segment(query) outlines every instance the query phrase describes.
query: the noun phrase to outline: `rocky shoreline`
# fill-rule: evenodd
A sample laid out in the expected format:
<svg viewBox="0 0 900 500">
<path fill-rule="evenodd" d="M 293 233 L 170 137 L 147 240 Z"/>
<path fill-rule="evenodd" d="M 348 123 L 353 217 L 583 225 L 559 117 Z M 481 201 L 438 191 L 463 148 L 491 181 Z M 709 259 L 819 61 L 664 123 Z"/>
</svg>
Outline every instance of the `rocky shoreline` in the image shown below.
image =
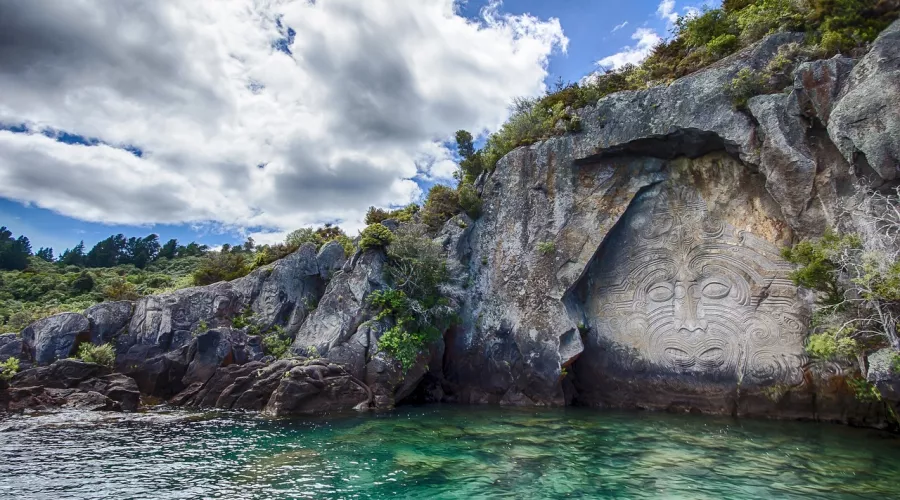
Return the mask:
<svg viewBox="0 0 900 500">
<path fill-rule="evenodd" d="M 0 335 L 0 360 L 19 357 L 22 370 L 0 388 L 0 407 L 10 411 L 62 408 L 135 411 L 144 395 L 180 406 L 254 410 L 277 416 L 353 409 L 390 408 L 404 401 L 553 406 L 570 404 L 830 421 L 880 427 L 892 425 L 891 409 L 900 410 L 900 377 L 892 373 L 886 351 L 856 365 L 812 362 L 803 351 L 813 296 L 786 279 L 790 269 L 778 249 L 832 228 L 855 229 L 847 210 L 858 202 L 853 186 L 892 187 L 900 177 L 900 20 L 891 25 L 860 60 L 843 57 L 799 63 L 785 92 L 750 98 L 746 110 L 736 110 L 723 90 L 741 69 L 762 70 L 798 34 L 778 34 L 668 86 L 613 94 L 577 112 L 584 130 L 515 150 L 477 181 L 485 212 L 476 222 L 461 214 L 450 220 L 435 239 L 443 249 L 453 281 L 443 292 L 453 300 L 461 319 L 408 370 L 378 350 L 378 339 L 391 326 L 367 306 L 368 294 L 386 288 L 383 249 L 368 249 L 345 259 L 342 246 L 334 241 L 317 252 L 312 244 L 241 279 L 123 302 L 102 303 L 80 314 L 66 313 L 39 320 L 18 334 Z M 263 329 L 280 327 L 293 339 L 288 360 L 264 355 L 261 336 L 235 320 L 249 312 Z M 69 359 L 84 342 L 116 345 L 113 369 Z M 880 389 L 884 401 L 858 401 L 847 380 L 858 374 Z"/>
</svg>

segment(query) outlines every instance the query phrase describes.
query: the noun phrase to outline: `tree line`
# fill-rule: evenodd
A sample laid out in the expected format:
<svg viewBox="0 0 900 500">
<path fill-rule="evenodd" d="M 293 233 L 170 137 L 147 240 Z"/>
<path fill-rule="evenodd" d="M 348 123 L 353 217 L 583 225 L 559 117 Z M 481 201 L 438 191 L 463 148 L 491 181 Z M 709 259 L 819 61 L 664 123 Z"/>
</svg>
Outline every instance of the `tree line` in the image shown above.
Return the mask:
<svg viewBox="0 0 900 500">
<path fill-rule="evenodd" d="M 192 242 L 183 246 L 175 239 L 171 239 L 161 245 L 158 235 L 153 234 L 143 237 L 133 237 L 127 238 L 122 234 L 117 234 L 100 241 L 87 251 L 83 240 L 70 249 L 66 249 L 56 259 L 53 249 L 41 247 L 34 253 L 29 240 L 24 234 L 15 238 L 12 232 L 4 225 L 0 229 L 0 270 L 22 270 L 28 267 L 29 257 L 34 256 L 48 262 L 55 262 L 66 265 L 90 268 L 103 268 L 121 265 L 132 265 L 143 270 L 149 263 L 162 259 L 174 259 L 184 257 L 204 257 L 210 250 L 209 246 Z M 242 245 L 224 245 L 222 251 L 231 253 L 252 252 L 256 246 L 251 237 Z"/>
</svg>

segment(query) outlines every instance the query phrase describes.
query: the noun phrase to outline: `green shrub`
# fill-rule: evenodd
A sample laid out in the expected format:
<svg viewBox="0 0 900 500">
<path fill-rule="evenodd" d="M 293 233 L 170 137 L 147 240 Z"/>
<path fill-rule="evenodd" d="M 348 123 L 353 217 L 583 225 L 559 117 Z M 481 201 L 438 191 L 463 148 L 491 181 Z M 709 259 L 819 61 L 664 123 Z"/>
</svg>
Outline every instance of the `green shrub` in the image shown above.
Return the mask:
<svg viewBox="0 0 900 500">
<path fill-rule="evenodd" d="M 114 278 L 103 288 L 103 295 L 105 299 L 110 301 L 133 300 L 137 300 L 140 296 L 135 285 L 132 283 L 121 278 Z"/>
<path fill-rule="evenodd" d="M 480 216 L 482 207 L 482 201 L 474 186 L 468 183 L 460 183 L 457 189 L 458 193 L 458 202 L 461 209 L 473 219 L 476 219 Z"/>
<path fill-rule="evenodd" d="M 405 207 L 390 211 L 374 207 L 369 207 L 365 219 L 365 223 L 369 225 L 382 222 L 389 219 L 392 219 L 398 222 L 408 222 L 412 220 L 415 215 L 419 210 L 419 206 L 413 202 Z"/>
<path fill-rule="evenodd" d="M 192 273 L 194 285 L 207 285 L 222 281 L 230 281 L 247 275 L 250 271 L 250 266 L 247 265 L 244 255 L 238 253 L 212 252 L 203 260 L 197 270 Z"/>
<path fill-rule="evenodd" d="M 359 243 L 360 249 L 364 250 L 374 248 L 384 247 L 390 244 L 393 239 L 393 233 L 386 227 L 379 223 L 368 225 L 361 233 Z"/>
<path fill-rule="evenodd" d="M 97 346 L 87 342 L 83 342 L 79 347 L 77 357 L 87 363 L 92 363 L 108 367 L 112 367 L 115 362 L 115 353 L 113 345 L 109 343 Z"/>
<path fill-rule="evenodd" d="M 444 223 L 455 215 L 460 212 L 460 203 L 458 191 L 443 185 L 435 185 L 430 189 L 422 211 L 422 222 L 427 225 L 431 231 L 437 231 L 442 227 Z"/>
<path fill-rule="evenodd" d="M 733 105 L 737 109 L 745 109 L 750 98 L 757 95 L 763 94 L 767 89 L 768 76 L 766 74 L 754 71 L 748 68 L 744 68 L 739 71 L 731 82 L 727 91 L 732 100 Z"/>
<path fill-rule="evenodd" d="M 369 302 L 371 306 L 380 311 L 375 320 L 390 318 L 394 321 L 394 326 L 384 333 L 378 341 L 378 350 L 388 354 L 400 362 L 404 371 L 408 371 L 415 363 L 419 355 L 434 341 L 441 336 L 441 330 L 433 324 L 416 317 L 416 310 L 418 305 L 415 301 L 411 301 L 402 290 L 389 289 L 382 291 L 373 292 L 369 297 Z"/>
<path fill-rule="evenodd" d="M 278 359 L 282 359 L 288 356 L 293 341 L 281 326 L 274 326 L 271 330 L 264 335 L 262 341 L 263 348 L 266 355 L 270 355 Z"/>
<path fill-rule="evenodd" d="M 94 281 L 90 274 L 86 271 L 82 271 L 76 279 L 72 281 L 72 289 L 77 293 L 86 293 L 92 291 L 94 285 Z"/>
<path fill-rule="evenodd" d="M 549 255 L 553 254 L 556 250 L 555 243 L 552 241 L 543 241 L 538 243 L 536 247 L 539 253 L 543 255 Z"/>
<path fill-rule="evenodd" d="M 20 363 L 18 358 L 14 357 L 11 357 L 6 360 L 0 364 L 0 379 L 7 382 L 11 380 L 18 372 L 20 368 Z"/>
</svg>

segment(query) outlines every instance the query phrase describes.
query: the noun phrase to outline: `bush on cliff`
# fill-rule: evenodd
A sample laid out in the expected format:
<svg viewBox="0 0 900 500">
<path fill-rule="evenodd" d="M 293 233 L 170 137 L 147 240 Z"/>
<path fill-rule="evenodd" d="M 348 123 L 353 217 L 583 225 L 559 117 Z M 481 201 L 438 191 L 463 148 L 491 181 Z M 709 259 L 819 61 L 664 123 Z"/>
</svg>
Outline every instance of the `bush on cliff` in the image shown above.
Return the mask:
<svg viewBox="0 0 900 500">
<path fill-rule="evenodd" d="M 7 382 L 11 380 L 19 371 L 20 367 L 19 358 L 11 357 L 6 360 L 0 364 L 0 380 Z"/>
<path fill-rule="evenodd" d="M 405 371 L 414 365 L 417 357 L 456 320 L 448 299 L 441 294 L 441 286 L 449 280 L 449 274 L 441 247 L 428 237 L 426 228 L 420 225 L 406 225 L 399 229 L 393 241 L 387 248 L 388 261 L 386 267 L 386 273 L 393 288 L 374 292 L 369 298 L 369 305 L 378 312 L 376 321 L 388 319 L 393 325 L 379 340 L 379 349 L 399 360 Z"/>
<path fill-rule="evenodd" d="M 109 343 L 97 346 L 87 342 L 84 342 L 79 346 L 77 358 L 87 363 L 92 363 L 108 367 L 112 367 L 115 362 L 115 352 L 112 344 Z"/>
<path fill-rule="evenodd" d="M 368 225 L 361 233 L 359 243 L 360 249 L 364 250 L 374 248 L 384 247 L 391 243 L 393 239 L 393 233 L 385 226 L 379 223 Z"/>
<path fill-rule="evenodd" d="M 197 270 L 192 274 L 195 285 L 199 286 L 212 284 L 221 281 L 228 281 L 242 277 L 249 273 L 250 267 L 246 261 L 244 255 L 237 253 L 233 253 L 222 250 L 218 252 L 211 252 L 201 263 Z"/>
<path fill-rule="evenodd" d="M 900 315 L 900 209 L 900 188 L 893 195 L 887 196 L 877 192 L 863 193 L 863 201 L 857 208 L 856 219 L 861 230 L 859 234 L 843 235 L 828 231 L 821 239 L 802 242 L 783 252 L 785 259 L 799 266 L 791 275 L 795 283 L 819 292 L 813 325 L 815 330 L 808 340 L 807 351 L 815 357 L 826 358 L 858 359 L 875 349 L 887 346 L 900 352 L 900 337 L 897 326 Z"/>
</svg>

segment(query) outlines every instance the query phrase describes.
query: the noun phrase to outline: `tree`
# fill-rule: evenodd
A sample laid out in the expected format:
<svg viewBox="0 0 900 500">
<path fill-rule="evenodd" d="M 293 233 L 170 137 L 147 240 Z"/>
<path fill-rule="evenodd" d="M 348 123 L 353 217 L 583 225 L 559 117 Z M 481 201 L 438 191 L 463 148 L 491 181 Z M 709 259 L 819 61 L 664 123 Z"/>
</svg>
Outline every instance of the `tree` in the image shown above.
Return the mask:
<svg viewBox="0 0 900 500">
<path fill-rule="evenodd" d="M 255 243 L 254 239 L 252 237 L 248 237 L 246 241 L 244 242 L 243 247 L 244 251 L 247 252 L 253 252 L 256 246 Z"/>
<path fill-rule="evenodd" d="M 179 246 L 176 239 L 170 239 L 162 246 L 157 257 L 158 258 L 174 259 L 177 255 Z"/>
<path fill-rule="evenodd" d="M 53 262 L 54 260 L 53 249 L 48 247 L 48 248 L 41 247 L 36 254 L 37 257 L 47 262 Z"/>
<path fill-rule="evenodd" d="M 160 246 L 157 234 L 152 234 L 142 238 L 133 237 L 128 239 L 125 246 L 125 262 L 121 263 L 130 263 L 141 269 L 156 258 L 160 250 Z"/>
<path fill-rule="evenodd" d="M 123 234 L 117 234 L 100 241 L 87 253 L 84 259 L 84 263 L 88 267 L 100 268 L 101 267 L 113 267 L 121 263 L 125 260 L 125 252 L 127 241 Z"/>
<path fill-rule="evenodd" d="M 475 150 L 472 135 L 463 129 L 456 132 L 457 151 L 462 159 L 459 165 L 461 170 L 454 175 L 462 182 L 474 183 L 477 178 L 484 170 L 481 152 Z"/>
<path fill-rule="evenodd" d="M 59 262 L 62 264 L 83 267 L 85 263 L 84 244 L 82 240 L 80 243 L 71 249 L 66 249 L 60 257 Z"/>
<path fill-rule="evenodd" d="M 311 243 L 318 248 L 322 243 L 322 239 L 320 235 L 316 233 L 316 231 L 311 228 L 300 228 L 288 234 L 285 241 L 287 245 L 298 248 L 304 244 Z"/>
<path fill-rule="evenodd" d="M 434 185 L 430 190 L 422 211 L 422 222 L 426 224 L 430 230 L 435 231 L 439 230 L 444 223 L 460 211 L 459 202 L 459 195 L 457 191 L 447 186 L 441 185 Z"/>
<path fill-rule="evenodd" d="M 12 233 L 4 226 L 0 228 L 0 269 L 13 270 L 21 270 L 28 267 L 28 258 L 31 254 L 31 247 L 29 239 L 23 235 L 13 240 Z"/>
</svg>

